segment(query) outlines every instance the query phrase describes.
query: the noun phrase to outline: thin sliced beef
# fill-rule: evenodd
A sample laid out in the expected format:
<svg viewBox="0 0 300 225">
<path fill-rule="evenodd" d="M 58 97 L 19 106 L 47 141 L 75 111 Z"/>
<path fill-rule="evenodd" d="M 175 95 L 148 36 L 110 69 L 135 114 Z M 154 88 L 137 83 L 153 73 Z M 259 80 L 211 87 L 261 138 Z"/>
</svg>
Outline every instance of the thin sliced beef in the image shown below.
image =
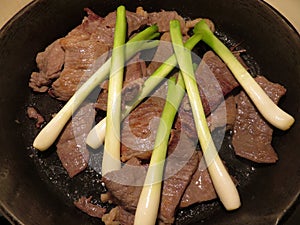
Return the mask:
<svg viewBox="0 0 300 225">
<path fill-rule="evenodd" d="M 133 157 L 137 157 L 141 159 L 149 159 L 151 155 L 153 148 L 156 136 L 156 131 L 158 127 L 161 114 L 164 107 L 165 101 L 164 99 L 157 97 L 150 97 L 129 114 L 129 115 L 123 122 L 121 134 L 122 145 L 121 148 L 121 157 L 122 161 L 126 161 Z"/>
<path fill-rule="evenodd" d="M 134 13 L 135 12 L 126 11 L 127 27 L 127 31 L 129 37 L 134 31 L 136 31 L 148 23 L 148 18 L 140 14 Z M 106 27 L 114 28 L 115 27 L 116 15 L 116 11 L 109 13 L 104 19 L 104 23 Z"/>
<path fill-rule="evenodd" d="M 239 85 L 227 67 L 215 53 L 211 51 L 207 51 L 209 52 L 205 53 L 199 66 L 197 69 L 195 74 L 204 110 L 206 115 L 208 115 L 217 108 L 220 103 L 224 101 L 224 97 Z M 191 108 L 188 97 L 186 94 L 179 109 L 179 116 L 176 122 L 176 127 L 180 128 L 188 134 L 190 138 L 196 138 L 197 136 Z"/>
<path fill-rule="evenodd" d="M 176 11 L 165 11 L 163 10 L 159 12 L 155 12 L 149 13 L 146 11 L 141 7 L 137 7 L 136 12 L 139 15 L 143 16 L 144 18 L 148 18 L 148 25 L 158 24 L 157 25 L 159 29 L 159 32 L 168 32 L 169 30 L 169 25 L 170 21 L 175 19 L 179 21 L 180 22 L 181 30 L 184 35 L 186 35 L 189 30 L 190 29 L 194 27 L 196 23 L 198 23 L 203 18 L 198 18 L 193 20 L 187 19 L 182 18 Z M 204 19 L 213 33 L 215 31 L 215 27 L 212 21 L 208 19 Z"/>
<path fill-rule="evenodd" d="M 198 156 L 195 151 L 196 143 L 190 139 L 183 133 L 179 131 L 173 131 L 168 148 L 168 157 L 166 161 L 164 178 L 162 190 L 161 205 L 159 211 L 159 218 L 165 223 L 172 223 L 181 198 L 193 175 L 198 165 Z M 108 173 L 102 178 L 108 190 L 113 197 L 112 201 L 132 213 L 135 211 L 142 188 L 146 174 L 146 167 L 141 165 L 139 160 L 138 162 L 136 158 L 131 158 L 121 170 Z"/>
<path fill-rule="evenodd" d="M 164 98 L 151 97 L 136 108 L 123 123 L 122 138 L 122 146 L 121 151 L 122 157 L 122 161 L 126 161 L 134 156 L 143 159 L 149 159 L 152 151 L 155 139 L 158 122 L 164 106 L 165 102 Z M 224 63 L 213 52 L 209 52 L 204 55 L 204 57 L 197 70 L 197 81 L 199 88 L 201 97 L 203 100 L 203 107 L 207 115 L 219 105 L 224 99 L 224 95 L 226 95 L 239 85 L 238 84 Z M 176 129 L 182 129 L 191 139 L 197 139 L 197 135 L 190 104 L 186 94 L 179 109 L 179 115 L 175 123 Z M 216 127 L 217 125 L 224 126 L 223 124 L 218 124 L 214 120 L 212 125 Z M 166 95 L 166 93 L 161 93 L 162 97 Z M 221 114 L 219 117 L 219 123 L 221 120 Z"/>
<path fill-rule="evenodd" d="M 85 9 L 88 15 L 83 19 L 82 23 L 71 31 L 67 36 L 56 41 L 52 44 L 42 53 L 38 54 L 37 62 L 40 73 L 35 72 L 32 74 L 29 86 L 33 88 L 35 91 L 46 92 L 53 81 L 50 91 L 50 94 L 60 100 L 67 101 L 74 93 L 82 83 L 86 81 L 88 77 L 96 71 L 106 60 L 108 56 L 108 51 L 112 48 L 116 13 L 115 11 L 109 14 L 104 18 L 97 15 L 89 9 Z M 136 30 L 148 23 L 148 19 L 138 14 L 126 11 L 128 26 L 128 31 L 129 35 Z"/>
<path fill-rule="evenodd" d="M 205 18 L 195 18 L 197 19 L 190 20 L 186 20 L 185 28 L 186 27 L 188 29 L 194 28 L 195 25 L 199 22 L 204 19 L 207 24 L 212 32 L 215 32 L 215 26 L 213 22 L 209 19 Z"/>
<path fill-rule="evenodd" d="M 239 85 L 228 68 L 216 54 L 212 51 L 208 51 L 208 52 L 204 54 L 202 61 L 197 69 L 195 74 L 202 101 L 204 106 L 204 110 L 206 115 L 215 110 L 216 108 L 224 98 L 223 96 L 225 96 L 229 93 L 235 88 Z"/>
<path fill-rule="evenodd" d="M 106 208 L 100 207 L 102 206 L 96 205 L 91 203 L 92 196 L 88 198 L 84 197 L 79 198 L 78 200 L 74 202 L 74 205 L 81 210 L 86 213 L 90 216 L 100 218 L 102 218 L 106 211 Z"/>
<path fill-rule="evenodd" d="M 112 201 L 118 205 L 123 207 L 130 212 L 135 212 L 136 208 L 142 188 L 146 174 L 146 168 L 142 166 L 140 161 L 135 158 L 131 158 L 122 168 L 121 170 L 110 172 L 106 174 L 102 177 L 103 182 L 104 182 L 106 187 L 113 197 Z"/>
<path fill-rule="evenodd" d="M 28 108 L 27 106 L 27 114 L 29 118 L 37 120 L 36 121 L 36 127 L 38 128 L 42 127 L 41 126 L 45 121 L 44 117 L 33 107 L 29 106 Z"/>
<path fill-rule="evenodd" d="M 80 108 L 68 123 L 59 138 L 57 145 L 57 153 L 61 161 L 63 166 L 67 171 L 70 177 L 72 177 L 84 170 L 87 167 L 89 158 L 89 153 L 85 143 L 86 137 L 90 130 L 93 124 L 95 117 L 95 111 L 92 104 L 87 104 Z"/>
<path fill-rule="evenodd" d="M 232 140 L 232 143 L 236 154 L 244 158 L 260 163 L 272 163 L 277 162 L 278 158 L 276 153 L 271 145 L 273 129 L 273 127 L 267 123 L 258 111 L 244 91 L 242 91 L 236 96 L 237 110 L 237 116 L 236 121 L 234 125 L 234 132 Z M 258 76 L 255 80 L 263 89 L 272 100 L 277 104 L 280 98 L 285 94 L 286 90 L 284 87 L 279 84 L 272 83 L 262 76 Z"/>
<path fill-rule="evenodd" d="M 166 33 L 163 33 L 160 39 L 160 41 L 156 51 L 153 57 L 153 58 L 147 68 L 147 73 L 149 77 L 164 61 L 165 61 L 173 54 L 173 50 L 172 46 L 170 42 L 171 41 L 171 37 L 169 32 L 164 32 Z"/>
<path fill-rule="evenodd" d="M 208 201 L 216 198 L 217 196 L 209 174 L 204 160 L 202 157 L 202 153 L 201 152 L 197 152 L 199 161 L 198 167 L 194 174 L 190 183 L 186 189 L 183 195 L 180 203 L 180 207 L 187 207 L 193 204 Z"/>
<path fill-rule="evenodd" d="M 161 12 L 156 12 L 148 13 L 148 21 L 149 25 L 156 24 L 157 24 L 160 33 L 161 32 L 168 32 L 170 29 L 170 21 L 175 19 L 179 21 L 180 23 L 181 30 L 183 34 L 186 34 L 188 30 L 185 26 L 185 22 L 183 18 L 175 11 L 166 11 L 162 10 Z"/>
<path fill-rule="evenodd" d="M 112 48 L 113 43 L 114 25 L 115 27 L 116 11 L 109 14 L 104 18 L 99 17 L 89 10 L 88 11 L 88 16 L 81 25 L 76 28 L 60 41 L 66 53 L 64 69 L 58 79 L 53 83 L 52 87 L 51 94 L 55 96 L 60 100 L 66 101 L 71 97 L 81 84 L 87 80 L 90 75 L 106 61 L 108 55 L 108 51 Z M 130 35 L 134 31 L 147 24 L 147 19 L 133 12 L 126 11 L 126 14 L 128 26 L 128 34 Z M 100 104 L 104 106 L 106 104 Z M 132 76 L 134 76 L 133 72 Z"/>
<path fill-rule="evenodd" d="M 169 30 L 169 24 L 171 20 L 173 20 L 177 19 L 180 23 L 182 33 L 185 34 L 187 33 L 188 29 L 185 25 L 185 20 L 175 11 L 165 11 L 163 10 L 159 12 L 155 12 L 149 13 L 142 8 L 143 7 L 138 7 L 136 11 L 137 14 L 142 16 L 148 19 L 148 25 L 152 25 L 157 24 L 160 33 L 161 32 L 168 32 Z"/>
<path fill-rule="evenodd" d="M 141 59 L 141 55 L 142 54 L 138 53 L 131 59 L 126 63 L 126 65 L 124 77 L 124 85 L 125 87 L 132 82 L 137 80 L 141 78 L 147 77 L 146 69 L 146 65 L 145 61 Z"/>
<path fill-rule="evenodd" d="M 168 156 L 165 167 L 165 179 L 163 183 L 161 201 L 158 218 L 166 224 L 171 224 L 174 222 L 175 214 L 181 200 L 182 196 L 184 193 L 191 180 L 193 175 L 197 168 L 198 164 L 198 156 L 195 150 L 196 146 L 196 142 L 190 139 L 182 132 L 178 131 L 174 131 L 172 135 L 168 149 Z"/>
<path fill-rule="evenodd" d="M 140 93 L 143 87 L 144 81 L 144 79 L 140 78 L 137 79 L 127 84 L 126 83 L 124 87 L 122 90 L 122 104 L 124 107 L 126 103 L 127 104 L 135 100 L 136 98 Z"/>
<path fill-rule="evenodd" d="M 128 61 L 125 70 L 123 87 L 122 94 L 122 103 L 123 105 L 128 102 L 133 101 L 135 98 L 140 92 L 144 83 L 144 80 L 147 75 L 146 72 L 146 66 L 145 61 L 141 60 L 140 58 L 140 54 L 136 54 L 132 59 Z M 106 111 L 107 109 L 108 86 L 108 79 L 107 81 L 102 83 L 101 86 L 102 89 L 97 99 L 97 101 L 94 106 L 98 109 Z"/>
<path fill-rule="evenodd" d="M 110 213 L 104 215 L 102 218 L 102 220 L 105 224 L 106 225 L 133 225 L 134 223 L 134 214 L 131 213 L 123 209 L 122 207 L 118 206 L 114 208 L 109 212 Z"/>
<path fill-rule="evenodd" d="M 51 84 L 52 80 L 58 77 L 59 77 L 61 69 L 62 69 L 64 62 L 65 53 L 60 43 L 60 39 L 58 39 L 46 48 L 44 52 L 39 52 L 36 58 L 36 60 L 37 66 L 39 70 L 39 72 L 33 72 L 30 79 L 29 83 L 29 87 L 33 89 L 33 91 L 40 92 L 46 92 L 48 89 L 49 84 Z"/>
<path fill-rule="evenodd" d="M 236 105 L 234 95 L 230 95 L 226 97 L 225 101 L 222 101 L 220 105 L 207 117 L 207 122 L 209 127 L 211 131 L 215 130 L 216 128 L 225 127 L 226 125 L 226 130 L 229 130 L 233 128 L 235 121 L 237 113 Z"/>
<path fill-rule="evenodd" d="M 147 72 L 148 76 L 152 75 L 155 71 L 157 69 L 173 54 L 173 48 L 171 42 L 171 37 L 169 32 L 164 32 L 166 33 L 163 33 L 160 39 L 160 41 L 156 51 L 150 63 L 147 68 Z M 187 35 L 183 36 L 183 41 L 186 41 L 189 37 L 190 36 Z"/>
<path fill-rule="evenodd" d="M 86 81 L 96 70 L 99 67 L 107 60 L 108 52 L 111 48 L 113 43 L 113 28 L 102 29 L 102 19 L 93 19 L 88 18 L 80 25 L 69 33 L 66 37 L 62 38 L 60 42 L 62 47 L 65 51 L 65 61 L 64 68 L 59 77 L 52 85 L 51 94 L 60 100 L 67 101 L 72 96 L 82 83 Z"/>
</svg>

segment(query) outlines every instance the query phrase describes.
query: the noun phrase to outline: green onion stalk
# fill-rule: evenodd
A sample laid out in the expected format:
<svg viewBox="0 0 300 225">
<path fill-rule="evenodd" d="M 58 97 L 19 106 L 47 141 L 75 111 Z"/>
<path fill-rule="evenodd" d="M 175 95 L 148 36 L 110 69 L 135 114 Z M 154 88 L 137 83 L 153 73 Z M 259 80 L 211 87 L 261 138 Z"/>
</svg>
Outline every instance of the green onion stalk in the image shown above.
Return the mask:
<svg viewBox="0 0 300 225">
<path fill-rule="evenodd" d="M 183 97 L 185 92 L 184 81 L 179 73 L 177 84 L 175 84 L 175 80 L 171 78 L 168 81 L 168 91 L 164 108 L 161 117 L 158 129 L 157 131 L 155 143 L 150 162 L 143 187 L 136 210 L 134 224 L 137 225 L 143 224 L 144 225 L 155 225 L 157 216 L 160 203 L 162 183 L 164 168 L 165 160 L 167 152 L 169 138 L 174 119 Z"/>
<path fill-rule="evenodd" d="M 107 121 L 105 141 L 104 152 L 102 163 L 102 174 L 104 175 L 111 171 L 118 170 L 121 168 L 120 155 L 120 137 L 121 115 L 121 95 L 123 83 L 124 68 L 125 60 L 125 54 L 124 47 L 126 35 L 127 26 L 126 19 L 126 10 L 124 6 L 118 6 L 116 14 L 116 22 L 114 36 L 114 43 L 112 53 L 111 62 L 111 66 L 109 78 L 108 92 L 107 109 Z"/>
<path fill-rule="evenodd" d="M 194 73 L 190 49 L 185 49 L 182 40 L 182 35 L 180 29 L 180 23 L 176 20 L 172 20 L 170 23 L 170 30 L 171 38 L 174 50 L 184 81 L 191 106 L 199 140 L 208 169 L 211 178 L 216 191 L 222 203 L 227 210 L 233 210 L 239 208 L 241 204 L 238 192 L 235 185 L 222 162 L 219 156 L 215 146 L 207 123 L 206 118 L 200 96 Z"/>
<path fill-rule="evenodd" d="M 248 72 L 241 64 L 231 52 L 211 31 L 208 26 L 204 21 L 200 21 L 200 22 L 196 24 L 194 28 L 194 32 L 203 35 L 203 41 L 211 47 L 220 57 L 225 63 L 232 72 L 235 77 L 240 84 L 248 95 L 264 118 L 271 124 L 277 128 L 282 130 L 286 130 L 290 128 L 295 121 L 293 117 L 285 112 L 277 106 L 257 83 L 254 79 Z"/>
</svg>

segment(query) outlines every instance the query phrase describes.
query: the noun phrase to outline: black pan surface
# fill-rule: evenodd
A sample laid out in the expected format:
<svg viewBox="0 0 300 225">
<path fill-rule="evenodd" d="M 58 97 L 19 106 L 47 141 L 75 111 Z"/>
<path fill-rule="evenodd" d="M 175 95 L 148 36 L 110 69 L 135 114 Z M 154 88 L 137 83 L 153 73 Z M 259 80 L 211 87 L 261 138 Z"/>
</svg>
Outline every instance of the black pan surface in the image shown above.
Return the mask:
<svg viewBox="0 0 300 225">
<path fill-rule="evenodd" d="M 253 68 L 253 73 L 262 75 L 287 87 L 288 93 L 279 105 L 295 117 L 296 122 L 289 132 L 274 131 L 273 145 L 278 153 L 280 160 L 274 165 L 259 165 L 231 156 L 232 149 L 228 147 L 229 140 L 225 141 L 221 154 L 228 162 L 229 168 L 245 182 L 239 187 L 243 206 L 235 212 L 226 212 L 217 201 L 201 204 L 179 212 L 176 224 L 193 224 L 274 225 L 283 222 L 295 209 L 300 190 L 300 177 L 299 154 L 300 138 L 299 134 L 300 106 L 300 37 L 286 20 L 270 7 L 261 1 L 255 0 L 213 0 L 209 1 L 199 0 L 174 1 L 170 0 L 160 1 L 141 0 L 137 1 L 53 0 L 39 0 L 32 3 L 15 16 L 0 32 L 0 116 L 2 120 L 0 130 L 0 209 L 12 223 L 31 225 L 36 224 L 99 224 L 99 220 L 88 217 L 73 206 L 72 201 L 80 195 L 99 195 L 103 190 L 99 182 L 100 175 L 89 169 L 74 179 L 69 179 L 61 166 L 53 148 L 43 154 L 39 154 L 30 147 L 33 139 L 38 131 L 24 113 L 28 105 L 35 104 L 47 120 L 62 105 L 44 95 L 33 96 L 27 85 L 30 74 L 36 69 L 35 55 L 56 39 L 63 36 L 82 21 L 84 14 L 83 8 L 87 6 L 103 17 L 122 3 L 131 11 L 141 4 L 148 11 L 175 10 L 185 17 L 208 17 L 214 21 L 219 35 L 229 46 L 238 43 L 247 50 L 247 59 Z M 91 158 L 97 163 L 97 153 Z M 298 225 L 300 221 L 295 221 Z"/>
</svg>

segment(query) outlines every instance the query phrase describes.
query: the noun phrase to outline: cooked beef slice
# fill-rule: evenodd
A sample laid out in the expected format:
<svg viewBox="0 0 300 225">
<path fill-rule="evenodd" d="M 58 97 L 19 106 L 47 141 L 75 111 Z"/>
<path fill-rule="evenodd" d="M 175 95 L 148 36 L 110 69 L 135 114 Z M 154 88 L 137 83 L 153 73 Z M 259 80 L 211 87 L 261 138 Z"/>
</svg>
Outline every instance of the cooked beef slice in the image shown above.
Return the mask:
<svg viewBox="0 0 300 225">
<path fill-rule="evenodd" d="M 277 162 L 278 158 L 276 153 L 271 145 L 273 128 L 270 124 L 269 125 L 258 111 L 244 91 L 242 91 L 236 96 L 237 110 L 237 117 L 234 126 L 234 132 L 232 140 L 232 143 L 236 154 L 244 158 L 260 163 L 272 163 Z M 277 104 L 280 98 L 285 94 L 286 90 L 284 87 L 279 84 L 272 83 L 262 76 L 255 77 L 256 82 L 260 85 L 269 97 Z"/>
<path fill-rule="evenodd" d="M 186 189 L 183 195 L 180 203 L 180 207 L 187 207 L 193 204 L 203 202 L 214 199 L 217 197 L 213 184 L 207 169 L 204 159 L 202 158 L 202 154 L 201 152 L 197 152 L 199 161 L 198 167 L 194 174 L 193 173 L 192 179 L 190 183 Z"/>
<path fill-rule="evenodd" d="M 198 165 L 198 156 L 195 151 L 196 143 L 190 139 L 183 133 L 179 131 L 173 131 L 168 148 L 168 156 L 165 167 L 165 175 L 162 190 L 161 205 L 159 211 L 159 218 L 166 223 L 172 223 L 174 220 L 174 216 L 180 200 L 194 173 Z M 134 213 L 135 212 L 146 174 L 147 167 L 140 165 L 136 158 L 131 158 L 121 170 L 110 172 L 103 177 L 103 180 L 108 190 L 113 197 L 113 202 L 117 204 L 130 212 Z"/>
<path fill-rule="evenodd" d="M 113 202 L 122 207 L 130 212 L 134 212 L 136 208 L 142 188 L 146 174 L 146 168 L 143 166 L 141 166 L 141 162 L 135 158 L 131 158 L 121 169 L 117 171 L 113 171 L 106 174 L 102 177 L 103 182 L 104 182 L 106 187 L 113 197 Z"/>
<path fill-rule="evenodd" d="M 122 90 L 122 105 L 126 105 L 124 104 L 129 103 L 135 100 L 138 95 L 141 91 L 143 87 L 144 81 L 144 79 L 140 78 L 139 79 L 132 81 L 126 85 L 124 87 Z"/>
<path fill-rule="evenodd" d="M 81 84 L 103 64 L 107 58 L 109 50 L 112 48 L 116 13 L 114 11 L 103 18 L 97 15 L 87 8 L 86 10 L 88 15 L 83 20 L 81 24 L 69 32 L 67 36 L 57 40 L 46 49 L 43 53 L 39 53 L 36 60 L 40 71 L 39 73 L 33 72 L 29 84 L 35 91 L 46 92 L 53 81 L 50 94 L 60 100 L 66 101 L 71 97 Z M 129 35 L 136 30 L 148 23 L 148 19 L 135 13 L 126 11 Z"/>
<path fill-rule="evenodd" d="M 95 108 L 100 110 L 107 111 L 107 107 L 108 91 L 106 90 L 101 90 L 101 91 L 97 99 L 97 100 L 94 105 Z"/>
<path fill-rule="evenodd" d="M 156 51 L 150 63 L 147 68 L 147 72 L 148 76 L 152 75 L 155 71 L 157 69 L 173 54 L 173 48 L 171 42 L 171 37 L 169 32 L 164 32 L 166 33 L 163 33 L 160 39 L 160 41 Z M 190 36 L 187 35 L 183 36 L 183 41 L 186 41 L 189 37 Z"/>
<path fill-rule="evenodd" d="M 92 204 L 91 202 L 92 196 L 88 198 L 87 198 L 84 196 L 78 199 L 78 200 L 74 202 L 74 205 L 81 210 L 86 213 L 90 216 L 99 218 L 103 218 L 102 217 L 106 211 L 106 209 L 98 205 Z"/>
<path fill-rule="evenodd" d="M 131 59 L 126 63 L 126 65 L 124 77 L 124 86 L 126 86 L 132 82 L 137 80 L 141 78 L 143 78 L 147 76 L 146 71 L 146 65 L 145 61 L 141 59 L 141 55 L 142 54 L 138 53 Z"/>
<path fill-rule="evenodd" d="M 153 57 L 153 58 L 147 68 L 147 73 L 149 77 L 164 61 L 165 61 L 173 54 L 173 50 L 172 46 L 170 42 L 171 41 L 171 37 L 169 32 L 164 32 L 160 38 L 160 41 L 156 51 Z"/>
<path fill-rule="evenodd" d="M 144 80 L 147 75 L 146 74 L 146 65 L 144 61 L 140 59 L 140 54 L 136 54 L 132 59 L 127 62 L 125 70 L 123 87 L 122 94 L 122 104 L 124 104 L 133 100 L 139 94 L 144 83 Z M 101 86 L 102 89 L 97 99 L 97 101 L 94 106 L 98 109 L 106 111 L 107 109 L 108 86 L 109 81 L 105 81 Z"/>
<path fill-rule="evenodd" d="M 86 81 L 91 74 L 107 60 L 108 52 L 111 48 L 113 44 L 113 35 L 114 31 L 113 28 L 107 28 L 102 25 L 103 19 L 94 17 L 89 15 L 83 21 L 83 23 L 74 29 L 65 37 L 60 40 L 61 45 L 65 52 L 65 62 L 64 67 L 58 79 L 53 82 L 51 92 L 57 99 L 67 101 L 72 96 L 82 83 Z"/>
<path fill-rule="evenodd" d="M 205 18 L 195 18 L 197 19 L 189 20 L 190 19 L 186 20 L 185 28 L 186 27 L 188 29 L 194 28 L 195 25 L 203 19 L 204 19 L 207 24 L 212 32 L 215 32 L 215 26 L 213 22 L 209 19 Z"/>
<path fill-rule="evenodd" d="M 193 175 L 198 165 L 198 156 L 195 150 L 196 143 L 190 139 L 183 133 L 179 131 L 175 131 L 169 145 L 168 152 L 168 157 L 166 161 L 165 170 L 165 179 L 163 182 L 161 201 L 158 218 L 166 224 L 172 224 L 174 221 L 175 214 L 180 202 L 181 198 L 190 182 Z"/>
<path fill-rule="evenodd" d="M 238 86 L 239 86 L 238 82 L 235 79 L 230 71 L 222 60 L 212 51 L 207 51 L 204 55 L 200 64 L 196 71 L 195 75 L 203 104 L 205 113 L 207 116 L 211 112 L 216 109 L 216 108 L 224 98 L 223 96 L 225 96 Z"/>
<path fill-rule="evenodd" d="M 44 117 L 34 108 L 34 107 L 31 106 L 27 107 L 27 114 L 29 118 L 37 120 L 36 121 L 36 127 L 38 128 L 42 127 L 41 126 L 45 121 Z"/>
<path fill-rule="evenodd" d="M 102 218 L 102 220 L 105 224 L 106 225 L 133 225 L 134 223 L 134 214 L 131 213 L 123 209 L 122 207 L 118 206 L 114 208 L 109 212 L 110 213 L 104 215 Z"/>
<path fill-rule="evenodd" d="M 129 159 L 135 156 L 141 159 L 149 159 L 151 155 L 153 148 L 156 136 L 156 131 L 158 127 L 161 114 L 164 107 L 165 101 L 163 98 L 155 97 L 149 97 L 146 101 L 142 103 L 130 113 L 128 117 L 124 120 L 122 124 L 121 139 L 122 144 L 121 147 L 121 160 L 125 162 Z"/>
<path fill-rule="evenodd" d="M 57 148 L 57 153 L 61 161 L 63 166 L 67 171 L 70 177 L 72 177 L 84 170 L 88 166 L 89 154 L 85 141 L 88 134 L 93 124 L 95 117 L 95 111 L 92 104 L 86 104 L 77 111 L 72 118 L 68 123 L 64 129 L 56 144 Z"/>
<path fill-rule="evenodd" d="M 204 110 L 206 115 L 208 115 L 217 108 L 220 103 L 224 100 L 224 97 L 239 85 L 227 67 L 216 54 L 211 51 L 207 51 L 209 52 L 205 53 L 197 69 L 195 74 Z M 196 130 L 194 122 L 191 108 L 188 97 L 186 94 L 183 100 L 179 109 L 179 116 L 176 122 L 176 127 L 182 129 L 188 134 L 191 139 L 197 137 Z"/>
<path fill-rule="evenodd" d="M 136 108 L 123 123 L 122 137 L 121 157 L 122 161 L 126 161 L 134 156 L 143 159 L 149 159 L 152 151 L 155 139 L 159 118 L 162 112 L 165 102 L 164 98 L 151 97 Z M 231 73 L 223 62 L 213 52 L 209 52 L 204 55 L 204 57 L 197 70 L 197 75 L 196 75 L 201 97 L 203 100 L 203 107 L 207 115 L 219 105 L 224 99 L 223 95 L 226 95 L 239 85 L 238 84 L 233 77 Z M 190 138 L 197 139 L 197 135 L 190 104 L 186 94 L 179 109 L 179 113 L 174 126 L 178 129 L 182 129 Z M 215 125 L 225 126 L 222 124 L 218 124 L 214 120 L 212 125 L 217 126 Z M 222 121 L 220 114 L 218 122 Z"/>
<path fill-rule="evenodd" d="M 39 72 L 33 72 L 30 79 L 29 83 L 29 87 L 33 89 L 33 91 L 40 92 L 46 92 L 48 89 L 49 84 L 51 83 L 53 79 L 59 77 L 61 69 L 62 69 L 64 62 L 65 53 L 60 43 L 60 39 L 59 39 L 55 41 L 45 49 L 46 50 L 37 54 L 36 60 L 37 66 L 39 70 Z"/>
<path fill-rule="evenodd" d="M 235 98 L 233 95 L 230 95 L 225 98 L 225 101 L 222 101 L 218 107 L 207 117 L 207 122 L 211 132 L 217 128 L 224 127 L 226 126 L 226 130 L 228 130 L 232 129 L 236 119 L 237 111 L 236 107 Z"/>
<path fill-rule="evenodd" d="M 169 24 L 171 20 L 173 20 L 177 19 L 180 23 L 182 33 L 185 34 L 187 33 L 188 29 L 185 25 L 185 20 L 175 11 L 165 11 L 163 10 L 159 12 L 155 12 L 149 13 L 142 8 L 143 7 L 138 7 L 136 11 L 137 14 L 142 16 L 148 19 L 148 25 L 152 25 L 155 24 L 158 26 L 159 32 L 165 32 L 169 31 Z"/>
<path fill-rule="evenodd" d="M 129 37 L 133 32 L 138 30 L 141 27 L 147 24 L 148 22 L 148 18 L 140 14 L 134 13 L 135 12 L 126 11 L 127 27 L 127 32 Z M 104 23 L 106 27 L 114 28 L 115 27 L 116 15 L 116 11 L 109 13 L 104 19 Z"/>
<path fill-rule="evenodd" d="M 160 33 L 161 32 L 166 32 L 170 30 L 170 21 L 175 19 L 179 21 L 180 23 L 181 30 L 183 34 L 186 34 L 188 30 L 185 26 L 185 22 L 183 18 L 175 11 L 166 11 L 162 10 L 161 12 L 156 12 L 148 13 L 148 21 L 149 25 L 156 24 L 157 24 Z"/>
<path fill-rule="evenodd" d="M 198 18 L 193 20 L 187 19 L 182 18 L 176 11 L 166 11 L 162 10 L 159 12 L 153 12 L 149 13 L 146 11 L 141 7 L 137 7 L 136 12 L 138 14 L 146 18 L 148 18 L 148 25 L 158 24 L 157 25 L 159 29 L 159 32 L 168 32 L 169 30 L 169 25 L 170 21 L 175 19 L 179 21 L 180 23 L 181 30 L 184 35 L 186 35 L 190 28 L 193 28 L 197 22 L 198 22 L 203 19 L 202 18 Z M 214 25 L 212 21 L 208 19 L 205 19 L 206 23 L 209 25 L 210 29 L 214 32 L 215 30 Z"/>
</svg>

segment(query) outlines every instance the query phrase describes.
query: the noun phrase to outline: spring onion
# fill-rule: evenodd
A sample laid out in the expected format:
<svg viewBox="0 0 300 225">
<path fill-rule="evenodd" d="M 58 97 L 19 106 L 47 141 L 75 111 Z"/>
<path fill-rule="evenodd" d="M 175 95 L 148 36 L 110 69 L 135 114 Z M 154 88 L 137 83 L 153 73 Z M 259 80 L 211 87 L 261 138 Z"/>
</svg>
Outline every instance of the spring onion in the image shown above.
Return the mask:
<svg viewBox="0 0 300 225">
<path fill-rule="evenodd" d="M 286 130 L 290 128 L 295 121 L 293 117 L 285 112 L 276 105 L 268 96 L 264 91 L 256 82 L 253 78 L 248 72 L 240 63 L 227 47 L 211 32 L 208 26 L 205 22 L 201 21 L 194 26 L 194 32 L 203 35 L 203 41 L 211 47 L 222 59 L 231 71 L 237 80 L 251 99 L 259 111 L 266 120 L 271 124 L 277 128 L 282 130 Z"/>
<path fill-rule="evenodd" d="M 143 187 L 136 210 L 134 224 L 137 225 L 143 224 L 144 225 L 154 225 L 156 222 L 159 207 L 160 203 L 162 181 L 164 169 L 164 165 L 167 151 L 169 138 L 172 126 L 174 119 L 183 97 L 185 92 L 183 79 L 179 74 L 177 83 L 175 86 L 175 82 L 172 78 L 168 80 L 168 91 L 164 108 L 161 117 L 158 129 L 157 131 L 155 143 L 150 162 Z"/>
<path fill-rule="evenodd" d="M 107 78 L 107 76 L 110 70 L 111 58 L 110 58 L 81 86 L 64 106 L 48 124 L 43 128 L 35 139 L 32 146 L 39 150 L 43 151 L 49 148 L 54 142 L 72 115 L 78 108 L 80 105 L 94 89 L 96 87 Z M 160 33 L 157 33 L 158 27 L 154 25 L 150 27 L 139 33 L 134 37 L 128 41 L 125 47 L 125 58 L 128 60 L 138 52 L 147 49 L 156 47 L 158 45 L 158 41 L 147 42 L 144 40 L 150 40 L 157 37 Z"/>
<path fill-rule="evenodd" d="M 108 94 L 107 107 L 107 121 L 105 141 L 104 152 L 102 164 L 102 174 L 104 175 L 108 172 L 115 170 L 119 170 L 121 168 L 120 157 L 120 140 L 121 106 L 121 93 L 123 84 L 124 66 L 125 60 L 124 49 L 126 34 L 126 11 L 124 6 L 118 6 L 116 14 L 116 22 L 114 36 L 114 43 L 112 53 L 111 62 L 111 66 L 109 78 Z"/>
<path fill-rule="evenodd" d="M 172 55 L 146 80 L 141 91 L 141 92 L 134 102 L 130 105 L 125 106 L 125 110 L 122 114 L 122 119 L 124 119 L 139 103 L 153 91 L 155 87 L 159 85 L 168 74 L 173 70 L 177 63 L 175 55 Z M 99 148 L 103 143 L 105 135 L 106 118 L 102 119 L 91 131 L 87 136 L 86 143 L 91 147 L 95 149 Z M 201 40 L 201 35 L 196 34 L 192 36 L 192 37 L 188 39 L 184 45 L 188 49 L 193 49 L 196 44 Z"/>
<path fill-rule="evenodd" d="M 227 210 L 234 210 L 241 206 L 240 200 L 238 192 L 235 185 L 222 162 L 218 154 L 208 127 L 200 96 L 193 69 L 191 54 L 189 50 L 183 47 L 182 36 L 180 29 L 180 23 L 176 20 L 172 20 L 170 23 L 170 31 L 173 47 L 186 87 L 191 106 L 195 124 L 196 125 L 197 133 L 203 153 L 204 158 L 208 167 L 209 173 L 216 191 L 222 203 Z"/>
</svg>

